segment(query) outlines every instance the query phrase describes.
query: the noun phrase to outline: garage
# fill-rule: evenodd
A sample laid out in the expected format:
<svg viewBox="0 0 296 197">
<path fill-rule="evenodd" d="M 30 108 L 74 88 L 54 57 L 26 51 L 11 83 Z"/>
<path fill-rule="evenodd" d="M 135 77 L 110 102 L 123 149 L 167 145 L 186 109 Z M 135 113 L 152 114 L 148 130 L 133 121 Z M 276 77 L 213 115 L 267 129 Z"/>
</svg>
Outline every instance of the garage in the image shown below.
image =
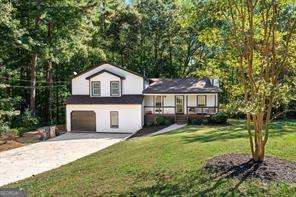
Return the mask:
<svg viewBox="0 0 296 197">
<path fill-rule="evenodd" d="M 96 132 L 96 115 L 94 111 L 72 111 L 71 114 L 71 131 L 74 132 Z"/>
</svg>

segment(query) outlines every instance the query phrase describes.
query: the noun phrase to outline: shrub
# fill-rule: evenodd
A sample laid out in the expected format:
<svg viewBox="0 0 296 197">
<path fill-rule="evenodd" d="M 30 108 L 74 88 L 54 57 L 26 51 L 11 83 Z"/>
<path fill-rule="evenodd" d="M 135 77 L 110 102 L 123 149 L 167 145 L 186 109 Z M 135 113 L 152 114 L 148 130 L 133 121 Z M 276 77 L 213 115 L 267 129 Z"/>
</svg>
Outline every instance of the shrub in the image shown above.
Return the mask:
<svg viewBox="0 0 296 197">
<path fill-rule="evenodd" d="M 19 116 L 18 117 L 15 122 L 15 127 L 19 127 L 21 131 L 21 133 L 23 133 L 32 129 L 35 129 L 38 125 L 39 121 L 38 118 L 34 117 L 31 111 L 29 110 L 25 110 L 24 113 L 23 113 Z"/>
<path fill-rule="evenodd" d="M 10 129 L 7 123 L 4 123 L 4 122 L 0 120 L 0 136 L 2 133 L 6 133 L 9 132 Z"/>
<path fill-rule="evenodd" d="M 194 125 L 201 125 L 205 122 L 204 121 L 203 119 L 191 119 L 189 122 L 189 124 Z"/>
<path fill-rule="evenodd" d="M 227 113 L 223 112 L 218 112 L 218 113 L 213 115 L 208 118 L 208 123 L 221 124 L 225 124 L 227 123 L 228 115 Z"/>
<path fill-rule="evenodd" d="M 1 133 L 0 138 L 5 141 L 12 140 L 16 141 L 16 140 L 19 135 L 19 131 L 16 129 L 10 129 L 6 131 Z"/>
<path fill-rule="evenodd" d="M 245 119 L 246 118 L 246 114 L 244 112 L 240 111 L 236 111 L 232 113 L 228 113 L 230 118 L 239 119 Z"/>
<path fill-rule="evenodd" d="M 171 121 L 166 117 L 159 115 L 157 115 L 155 119 L 155 120 L 154 124 L 158 126 L 159 125 L 167 125 L 171 124 Z"/>
</svg>

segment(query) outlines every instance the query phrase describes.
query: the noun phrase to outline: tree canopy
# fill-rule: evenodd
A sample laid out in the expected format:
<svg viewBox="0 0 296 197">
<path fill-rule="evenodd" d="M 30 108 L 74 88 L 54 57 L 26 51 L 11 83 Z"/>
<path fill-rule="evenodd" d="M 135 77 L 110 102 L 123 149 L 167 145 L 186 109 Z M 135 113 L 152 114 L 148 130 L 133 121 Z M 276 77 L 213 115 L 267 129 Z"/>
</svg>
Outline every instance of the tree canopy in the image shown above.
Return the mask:
<svg viewBox="0 0 296 197">
<path fill-rule="evenodd" d="M 40 124 L 56 124 L 64 122 L 64 101 L 70 93 L 70 78 L 73 74 L 93 65 L 105 61 L 117 64 L 149 77 L 164 77 L 168 78 L 192 76 L 197 77 L 208 76 L 220 79 L 223 92 L 220 96 L 220 100 L 225 109 L 240 110 L 251 115 L 255 114 L 267 106 L 262 104 L 272 103 L 272 110 L 276 107 L 280 107 L 282 111 L 286 109 L 295 107 L 295 49 L 296 45 L 295 32 L 295 2 L 291 0 L 276 1 L 266 0 L 262 1 L 254 0 L 237 1 L 227 0 L 216 1 L 168 0 L 131 1 L 113 0 L 88 1 L 84 0 L 66 0 L 58 1 L 36 0 L 18 1 L 0 0 L 0 45 L 1 111 L 11 112 L 18 110 L 23 114 L 30 113 L 39 120 Z M 14 127 L 16 118 L 1 115 L 0 119 L 9 126 Z M 272 93 L 272 102 L 262 99 Z M 9 101 L 10 105 L 4 103 Z"/>
</svg>

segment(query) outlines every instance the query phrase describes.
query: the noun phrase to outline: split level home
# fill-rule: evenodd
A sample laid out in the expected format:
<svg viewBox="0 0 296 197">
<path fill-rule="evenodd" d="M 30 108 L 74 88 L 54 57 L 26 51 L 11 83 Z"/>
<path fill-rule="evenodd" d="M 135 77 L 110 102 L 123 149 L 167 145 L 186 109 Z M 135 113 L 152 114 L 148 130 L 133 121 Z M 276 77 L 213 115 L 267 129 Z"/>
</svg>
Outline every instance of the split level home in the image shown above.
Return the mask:
<svg viewBox="0 0 296 197">
<path fill-rule="evenodd" d="M 103 63 L 86 70 L 74 76 L 71 82 L 72 94 L 67 101 L 66 106 L 66 119 L 67 131 L 76 132 L 108 132 L 133 133 L 141 129 L 145 123 L 149 124 L 159 115 L 167 117 L 173 122 L 180 123 L 184 123 L 191 119 L 209 116 L 218 112 L 218 94 L 221 90 L 219 88 L 218 80 L 205 78 L 199 79 L 192 77 L 178 79 L 146 78 L 134 72 L 118 66 L 112 65 L 107 63 Z"/>
</svg>

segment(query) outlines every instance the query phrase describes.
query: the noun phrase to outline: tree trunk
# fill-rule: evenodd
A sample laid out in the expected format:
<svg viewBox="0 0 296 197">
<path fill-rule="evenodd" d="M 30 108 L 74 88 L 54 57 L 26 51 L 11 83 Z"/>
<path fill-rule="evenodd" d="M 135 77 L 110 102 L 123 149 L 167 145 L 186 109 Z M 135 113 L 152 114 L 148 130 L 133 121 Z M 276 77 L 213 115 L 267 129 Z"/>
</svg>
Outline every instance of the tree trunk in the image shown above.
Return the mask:
<svg viewBox="0 0 296 197">
<path fill-rule="evenodd" d="M 38 58 L 36 53 L 31 57 L 30 70 L 31 87 L 30 92 L 30 109 L 33 115 L 35 116 L 36 110 L 36 104 L 35 106 L 36 100 L 36 80 L 37 64 L 37 60 Z"/>
<path fill-rule="evenodd" d="M 251 117 L 248 113 L 247 116 L 247 125 L 250 141 L 249 139 L 252 154 L 253 160 L 257 162 L 261 162 L 264 160 L 265 152 L 265 142 L 263 136 L 263 132 L 264 118 L 263 113 L 258 113 L 260 114 L 253 115 L 252 118 L 254 127 L 254 135 L 252 134 L 251 129 Z"/>
<path fill-rule="evenodd" d="M 48 124 L 49 125 L 51 124 L 52 116 L 51 110 L 52 94 L 52 87 L 53 83 L 52 72 L 52 64 L 51 60 L 49 60 L 47 61 L 46 76 L 46 80 L 48 87 L 47 85 L 46 91 L 47 89 L 46 100 L 47 100 L 46 105 L 46 112 L 45 117 L 46 121 Z"/>
<path fill-rule="evenodd" d="M 56 86 L 56 124 L 59 124 L 59 86 Z M 59 81 L 59 66 L 56 65 L 55 80 L 56 82 Z"/>
<path fill-rule="evenodd" d="M 156 78 L 157 77 L 161 76 L 159 75 L 160 71 L 159 63 L 158 59 L 158 55 L 159 51 L 158 53 L 159 43 L 159 37 L 157 32 L 155 36 L 154 47 L 154 56 L 155 68 L 154 73 L 156 74 Z"/>
</svg>

